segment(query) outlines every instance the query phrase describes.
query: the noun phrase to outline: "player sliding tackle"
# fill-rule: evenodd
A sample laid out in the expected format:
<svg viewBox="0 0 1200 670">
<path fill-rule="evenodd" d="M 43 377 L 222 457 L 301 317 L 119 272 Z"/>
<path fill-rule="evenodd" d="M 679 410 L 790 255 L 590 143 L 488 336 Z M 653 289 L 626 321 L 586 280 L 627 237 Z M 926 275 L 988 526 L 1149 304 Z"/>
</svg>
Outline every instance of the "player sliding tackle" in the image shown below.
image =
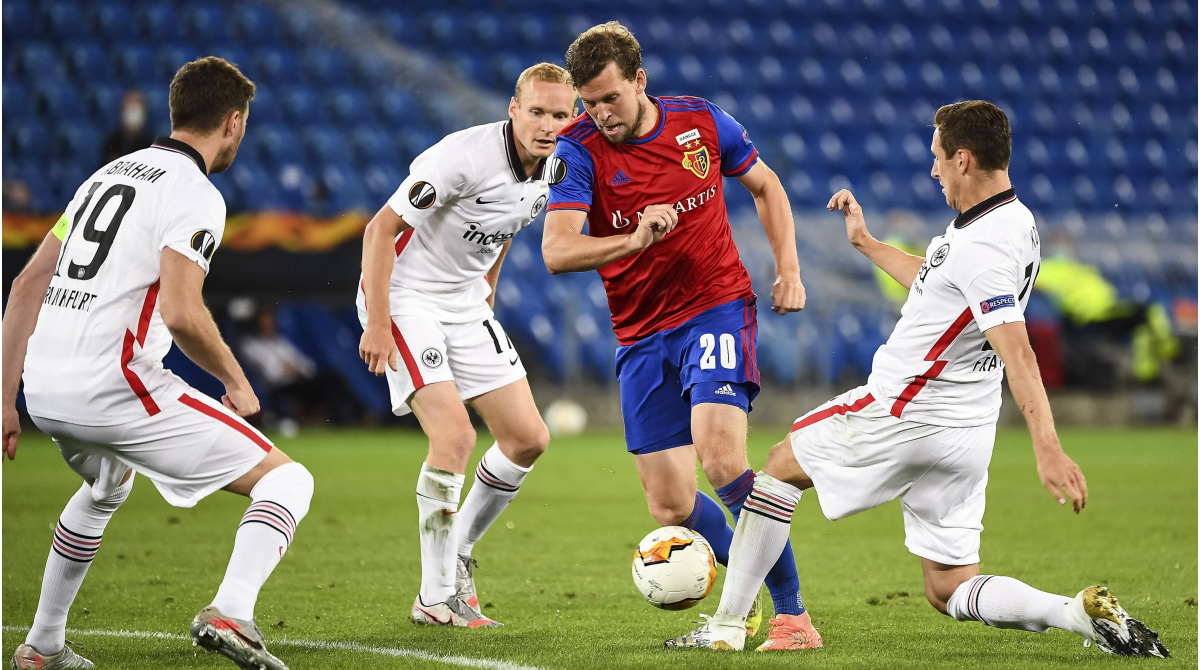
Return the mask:
<svg viewBox="0 0 1200 670">
<path fill-rule="evenodd" d="M 696 457 L 725 506 L 737 518 L 755 479 L 746 457 L 747 414 L 758 391 L 756 298 L 732 237 L 723 196 L 723 177 L 735 177 L 751 193 L 777 263 L 772 309 L 780 315 L 800 310 L 804 303 L 791 209 L 779 178 L 761 161 L 745 130 L 728 114 L 700 97 L 649 97 L 637 39 L 623 26 L 615 21 L 586 30 L 570 47 L 564 61 L 587 112 L 560 134 L 555 156 L 567 166 L 565 179 L 552 187 L 542 246 L 545 263 L 552 273 L 598 270 L 604 281 L 619 347 L 616 358 L 627 449 L 633 454 L 653 518 L 662 525 L 683 525 L 703 535 L 724 565 L 733 535 L 721 506 L 696 488 Z M 822 642 L 800 600 L 800 587 L 790 547 L 785 545 L 765 579 L 777 612 L 765 649 L 820 647 Z M 742 634 L 756 632 L 761 616 L 757 608 Z"/>
<path fill-rule="evenodd" d="M 364 330 L 359 351 L 372 372 L 386 376 L 395 415 L 415 414 L 429 440 L 429 453 L 416 482 L 422 566 L 421 588 L 410 613 L 416 623 L 475 627 L 500 625 L 481 614 L 473 578 L 472 547 L 513 499 L 537 458 L 547 449 L 549 435 L 535 405 L 520 359 L 492 311 L 499 269 L 513 237 L 544 210 L 551 178 L 545 160 L 554 151 L 556 134 L 574 117 L 575 96 L 561 67 L 542 62 L 520 74 L 509 108 L 510 120 L 454 132 L 416 158 L 405 181 L 369 223 L 364 237 L 363 276 L 357 301 Z M 477 438 L 463 402 L 470 403 L 497 439 L 477 466 L 475 483 L 459 509 L 466 467 Z"/>
<path fill-rule="evenodd" d="M 170 84 L 171 135 L 102 167 L 79 188 L 62 217 L 15 281 L 3 322 L 3 439 L 8 458 L 15 458 L 20 430 L 15 401 L 23 370 L 28 411 L 37 427 L 54 439 L 67 465 L 85 481 L 58 517 L 33 626 L 11 660 L 12 668 L 93 668 L 65 644 L 66 617 L 113 515 L 130 494 L 137 471 L 150 480 L 170 504 L 188 509 L 219 488 L 249 497 L 252 502 L 240 520 L 226 574 L 213 600 L 190 624 L 195 643 L 228 657 L 243 668 L 287 670 L 266 648 L 253 614 L 258 593 L 291 544 L 297 526 L 308 511 L 314 487 L 313 477 L 241 418 L 259 412 L 259 402 L 203 303 L 202 286 L 225 226 L 226 204 L 207 176 L 229 168 L 243 139 L 255 86 L 232 64 L 211 56 L 183 65 Z M 224 383 L 226 393 L 221 403 L 206 397 L 163 368 L 162 360 L 174 341 L 189 358 Z"/>
<path fill-rule="evenodd" d="M 948 204 L 959 213 L 943 235 L 932 240 L 923 259 L 877 241 L 868 233 L 861 209 L 849 190 L 835 193 L 827 208 L 843 211 L 849 242 L 910 291 L 894 333 L 877 353 L 867 385 L 845 393 L 796 421 L 789 438 L 775 446 L 744 507 L 747 513 L 737 526 L 718 614 L 694 632 L 666 642 L 667 646 L 742 650 L 745 641 L 743 623 L 761 583 L 787 541 L 791 517 L 803 491 L 816 486 L 823 513 L 833 521 L 901 497 L 907 548 L 921 558 L 927 598 L 936 609 L 958 620 L 1037 632 L 1055 628 L 1076 632 L 1110 654 L 1167 656 L 1155 633 L 1129 616 L 1105 587 L 1091 586 L 1073 598 L 1042 592 L 1010 577 L 979 574 L 979 551 L 987 476 L 1001 400 L 1001 378 L 1006 368 L 1011 391 L 1029 426 L 1041 482 L 1061 505 L 1069 498 L 1076 514 L 1085 508 L 1088 492 L 1081 470 L 1061 449 L 1022 315 L 1040 263 L 1039 239 L 1032 213 L 1017 199 L 1007 173 L 1012 141 L 1006 115 L 987 101 L 967 101 L 941 107 L 934 117 L 932 177 L 940 181 Z"/>
</svg>

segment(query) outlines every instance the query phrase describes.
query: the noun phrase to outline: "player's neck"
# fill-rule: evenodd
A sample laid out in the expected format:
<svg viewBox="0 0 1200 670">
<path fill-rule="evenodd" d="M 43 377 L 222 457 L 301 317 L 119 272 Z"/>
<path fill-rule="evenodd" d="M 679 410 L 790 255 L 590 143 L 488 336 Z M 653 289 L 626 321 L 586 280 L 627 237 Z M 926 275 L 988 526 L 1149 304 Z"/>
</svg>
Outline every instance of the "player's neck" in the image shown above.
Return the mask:
<svg viewBox="0 0 1200 670">
<path fill-rule="evenodd" d="M 992 173 L 988 178 L 974 178 L 965 183 L 963 190 L 956 207 L 960 213 L 965 212 L 987 199 L 1012 188 L 1012 185 L 1006 169 Z"/>
<path fill-rule="evenodd" d="M 644 92 L 638 95 L 645 111 L 641 124 L 631 132 L 632 139 L 640 139 L 651 133 L 657 125 L 660 112 L 657 105 L 651 100 L 647 94 Z"/>
<path fill-rule="evenodd" d="M 176 130 L 171 133 L 170 138 L 187 144 L 198 152 L 204 160 L 205 166 L 211 166 L 213 162 L 220 150 L 219 140 L 214 133 L 206 137 L 202 137 L 188 131 L 180 130 Z"/>
<path fill-rule="evenodd" d="M 528 176 L 533 174 L 536 169 L 538 164 L 542 159 L 539 157 L 532 155 L 520 141 L 514 141 L 518 156 L 525 174 Z"/>
</svg>

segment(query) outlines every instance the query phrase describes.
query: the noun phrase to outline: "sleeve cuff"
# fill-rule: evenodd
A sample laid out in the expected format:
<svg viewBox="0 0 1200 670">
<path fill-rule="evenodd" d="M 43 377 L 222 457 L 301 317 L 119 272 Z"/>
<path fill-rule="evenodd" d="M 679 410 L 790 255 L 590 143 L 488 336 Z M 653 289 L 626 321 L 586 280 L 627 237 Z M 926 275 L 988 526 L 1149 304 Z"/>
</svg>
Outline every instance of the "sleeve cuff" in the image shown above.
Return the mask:
<svg viewBox="0 0 1200 670">
<path fill-rule="evenodd" d="M 757 160 L 758 154 L 757 149 L 754 149 L 748 158 L 744 162 L 734 169 L 727 171 L 722 171 L 723 176 L 730 177 L 737 177 L 742 175 L 749 171 Z"/>
<path fill-rule="evenodd" d="M 560 202 L 556 203 L 552 203 L 547 207 L 547 211 L 568 210 L 577 210 L 586 212 L 590 212 L 590 204 L 579 202 Z"/>
</svg>

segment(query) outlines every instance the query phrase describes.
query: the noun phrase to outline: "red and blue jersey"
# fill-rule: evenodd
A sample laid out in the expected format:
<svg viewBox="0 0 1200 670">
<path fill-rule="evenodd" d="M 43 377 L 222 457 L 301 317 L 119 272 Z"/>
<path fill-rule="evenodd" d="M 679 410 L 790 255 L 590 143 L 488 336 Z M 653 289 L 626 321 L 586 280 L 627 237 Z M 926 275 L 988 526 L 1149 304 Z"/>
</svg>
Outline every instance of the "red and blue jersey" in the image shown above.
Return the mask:
<svg viewBox="0 0 1200 670">
<path fill-rule="evenodd" d="M 588 234 L 595 237 L 631 234 L 647 205 L 673 204 L 680 220 L 675 230 L 648 248 L 599 268 L 607 293 L 615 333 L 621 345 L 628 345 L 657 332 L 672 328 L 716 305 L 753 295 L 750 277 L 740 258 L 732 236 L 723 195 L 722 176 L 736 177 L 746 173 L 757 162 L 758 153 L 743 127 L 728 114 L 703 98 L 682 97 L 649 97 L 660 113 L 656 127 L 647 135 L 615 145 L 606 141 L 590 116 L 582 115 L 558 135 L 556 154 L 567 166 L 566 178 L 551 187 L 548 211 L 570 209 L 587 211 Z"/>
</svg>

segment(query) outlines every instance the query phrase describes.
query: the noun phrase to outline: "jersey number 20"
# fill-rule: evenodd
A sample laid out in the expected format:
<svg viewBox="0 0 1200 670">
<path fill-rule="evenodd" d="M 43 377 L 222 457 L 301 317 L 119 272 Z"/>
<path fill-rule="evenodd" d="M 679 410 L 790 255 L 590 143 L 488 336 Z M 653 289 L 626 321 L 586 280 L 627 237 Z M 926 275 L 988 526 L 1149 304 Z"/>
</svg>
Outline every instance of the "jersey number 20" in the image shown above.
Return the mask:
<svg viewBox="0 0 1200 670">
<path fill-rule="evenodd" d="M 132 205 L 136 194 L 135 190 L 132 186 L 121 184 L 114 184 L 100 196 L 84 226 L 83 239 L 98 244 L 95 254 L 88 264 L 80 265 L 72 261 L 67 268 L 67 277 L 79 280 L 88 280 L 95 277 L 100 267 L 106 259 L 124 217 Z M 94 182 L 91 187 L 83 204 L 77 212 L 63 247 L 56 276 L 61 274 L 61 262 L 67 258 L 66 249 L 79 227 L 80 222 L 101 182 Z M 102 231 L 96 227 L 98 217 L 110 200 L 119 197 L 120 201 L 112 219 Z"/>
<path fill-rule="evenodd" d="M 736 368 L 736 341 L 732 334 L 724 333 L 719 336 L 720 348 L 720 362 L 722 367 L 731 370 Z M 703 370 L 716 369 L 716 357 L 712 354 L 717 341 L 713 334 L 706 333 L 701 335 L 699 342 L 704 350 L 700 360 L 700 368 Z"/>
</svg>

